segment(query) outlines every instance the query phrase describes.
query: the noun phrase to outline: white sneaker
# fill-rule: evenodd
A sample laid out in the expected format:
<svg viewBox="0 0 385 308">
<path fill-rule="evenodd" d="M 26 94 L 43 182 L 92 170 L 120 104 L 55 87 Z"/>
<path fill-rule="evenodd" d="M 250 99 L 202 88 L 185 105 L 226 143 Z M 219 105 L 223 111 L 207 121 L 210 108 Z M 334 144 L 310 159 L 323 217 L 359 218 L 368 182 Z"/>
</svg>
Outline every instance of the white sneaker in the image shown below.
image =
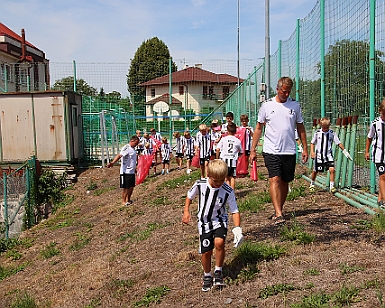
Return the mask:
<svg viewBox="0 0 385 308">
<path fill-rule="evenodd" d="M 165 172 L 164 168 L 161 173 L 163 176 Z"/>
<path fill-rule="evenodd" d="M 169 174 L 169 170 L 166 170 L 166 174 Z"/>
</svg>

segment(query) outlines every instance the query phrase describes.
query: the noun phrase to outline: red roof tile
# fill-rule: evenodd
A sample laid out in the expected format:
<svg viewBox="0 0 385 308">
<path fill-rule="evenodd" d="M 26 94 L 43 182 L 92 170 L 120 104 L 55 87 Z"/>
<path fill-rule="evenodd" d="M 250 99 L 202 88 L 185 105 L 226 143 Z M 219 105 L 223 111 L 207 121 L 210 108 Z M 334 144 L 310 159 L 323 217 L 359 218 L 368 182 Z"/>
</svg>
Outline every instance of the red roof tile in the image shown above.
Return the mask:
<svg viewBox="0 0 385 308">
<path fill-rule="evenodd" d="M 153 105 L 158 102 L 161 101 L 166 102 L 168 105 L 169 101 L 169 93 L 166 93 L 162 95 L 149 101 L 145 102 L 146 105 Z M 183 103 L 179 100 L 172 97 L 172 104 L 170 105 L 177 106 L 181 106 L 182 104 Z"/>
<path fill-rule="evenodd" d="M 232 76 L 227 74 L 217 74 L 200 68 L 194 67 L 191 67 L 178 71 L 172 73 L 172 82 L 175 83 L 198 82 L 203 82 L 225 84 L 237 84 L 238 80 L 237 77 Z M 160 85 L 169 83 L 169 74 L 162 76 L 148 81 L 140 84 L 140 86 Z M 242 79 L 239 81 L 241 82 L 244 80 Z"/>
<path fill-rule="evenodd" d="M 0 23 L 0 36 L 7 36 L 12 38 L 20 42 L 22 42 L 22 37 L 4 25 L 5 24 Z M 37 49 L 37 47 L 36 47 L 27 41 L 26 40 L 26 44 L 29 45 L 29 46 Z"/>
</svg>

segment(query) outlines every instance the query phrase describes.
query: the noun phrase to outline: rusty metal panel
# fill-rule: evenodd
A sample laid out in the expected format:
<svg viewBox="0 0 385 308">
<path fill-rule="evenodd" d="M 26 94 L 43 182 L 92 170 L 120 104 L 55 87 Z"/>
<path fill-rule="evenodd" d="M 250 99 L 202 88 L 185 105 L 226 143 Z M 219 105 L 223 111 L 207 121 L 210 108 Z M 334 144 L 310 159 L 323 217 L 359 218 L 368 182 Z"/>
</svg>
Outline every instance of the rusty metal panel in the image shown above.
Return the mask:
<svg viewBox="0 0 385 308">
<path fill-rule="evenodd" d="M 36 136 L 37 154 L 38 159 L 42 161 L 67 161 L 66 144 L 65 119 L 64 112 L 64 96 L 55 94 L 47 94 L 44 95 L 33 96 L 34 103 Z"/>
<path fill-rule="evenodd" d="M 30 156 L 35 154 L 34 141 L 33 120 L 32 107 L 30 98 L 26 99 L 19 95 L 8 96 L 0 97 L 0 122 L 2 154 L 3 161 L 25 161 Z"/>
</svg>

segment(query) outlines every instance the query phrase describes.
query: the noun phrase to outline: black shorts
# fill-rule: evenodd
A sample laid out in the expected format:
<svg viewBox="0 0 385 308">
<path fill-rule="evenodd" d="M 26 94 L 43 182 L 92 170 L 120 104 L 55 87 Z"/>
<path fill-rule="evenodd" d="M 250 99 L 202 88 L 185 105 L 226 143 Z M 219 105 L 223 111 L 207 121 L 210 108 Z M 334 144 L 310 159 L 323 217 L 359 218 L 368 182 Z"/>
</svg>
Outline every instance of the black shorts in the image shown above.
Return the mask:
<svg viewBox="0 0 385 308">
<path fill-rule="evenodd" d="M 263 153 L 264 161 L 268 171 L 269 178 L 273 177 L 278 176 L 285 182 L 290 182 L 294 179 L 296 160 L 296 154 L 290 155 L 279 155 L 275 154 Z"/>
<path fill-rule="evenodd" d="M 135 174 L 120 174 L 120 188 L 128 188 L 135 187 Z"/>
<path fill-rule="evenodd" d="M 190 154 L 186 155 L 186 160 L 192 161 L 192 160 L 194 156 L 194 154 L 188 155 Z"/>
<path fill-rule="evenodd" d="M 169 164 L 170 162 L 170 160 L 162 160 L 162 164 Z"/>
<path fill-rule="evenodd" d="M 385 164 L 383 163 L 376 163 L 375 166 L 376 164 L 376 168 L 379 174 L 379 175 L 383 175 L 385 172 Z"/>
<path fill-rule="evenodd" d="M 183 153 L 176 153 L 175 156 L 177 158 L 183 158 L 184 157 Z"/>
<path fill-rule="evenodd" d="M 245 150 L 245 156 L 249 157 L 250 155 L 250 150 Z"/>
<path fill-rule="evenodd" d="M 210 156 L 207 156 L 203 158 L 200 158 L 200 164 L 201 166 L 205 165 L 205 163 L 210 161 Z"/>
<path fill-rule="evenodd" d="M 199 236 L 199 243 L 200 241 L 199 248 L 199 253 L 204 253 L 208 251 L 213 250 L 214 246 L 214 238 L 218 237 L 223 239 L 225 240 L 226 238 L 228 229 L 224 227 L 220 227 L 220 228 L 214 230 L 208 233 L 205 233 Z"/>
<path fill-rule="evenodd" d="M 233 177 L 237 176 L 236 175 L 236 167 L 228 167 L 228 176 Z"/>
<path fill-rule="evenodd" d="M 334 161 L 328 161 L 330 162 L 320 163 L 314 162 L 314 169 L 312 169 L 316 172 L 322 172 L 329 170 L 329 168 L 334 167 Z"/>
</svg>

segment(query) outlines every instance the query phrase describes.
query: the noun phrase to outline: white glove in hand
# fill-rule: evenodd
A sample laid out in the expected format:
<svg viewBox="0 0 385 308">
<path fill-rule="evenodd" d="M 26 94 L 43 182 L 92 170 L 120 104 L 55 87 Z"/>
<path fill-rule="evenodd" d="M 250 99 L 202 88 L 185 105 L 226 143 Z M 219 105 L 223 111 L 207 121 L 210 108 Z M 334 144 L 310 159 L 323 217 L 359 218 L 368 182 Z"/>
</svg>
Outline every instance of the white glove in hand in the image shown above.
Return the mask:
<svg viewBox="0 0 385 308">
<path fill-rule="evenodd" d="M 349 160 L 354 160 L 352 158 L 346 149 L 345 149 L 342 151 L 346 158 L 351 159 Z"/>
<path fill-rule="evenodd" d="M 239 245 L 243 242 L 244 238 L 241 227 L 236 227 L 232 229 L 232 231 L 234 235 L 234 242 L 233 240 L 234 246 L 235 248 L 239 247 Z"/>
<path fill-rule="evenodd" d="M 302 145 L 298 145 L 298 152 L 301 153 L 303 152 L 303 148 Z"/>
</svg>

